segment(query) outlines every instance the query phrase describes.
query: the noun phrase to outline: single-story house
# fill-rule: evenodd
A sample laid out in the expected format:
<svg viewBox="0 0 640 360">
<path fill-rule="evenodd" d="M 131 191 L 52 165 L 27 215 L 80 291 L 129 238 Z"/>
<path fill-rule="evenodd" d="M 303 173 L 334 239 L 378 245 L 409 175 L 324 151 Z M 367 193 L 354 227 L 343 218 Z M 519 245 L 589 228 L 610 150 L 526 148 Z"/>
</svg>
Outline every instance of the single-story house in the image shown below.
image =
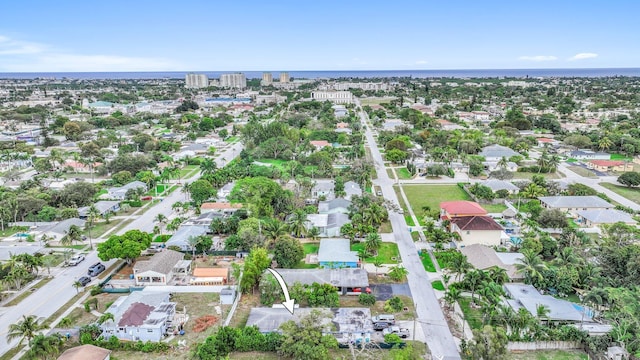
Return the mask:
<svg viewBox="0 0 640 360">
<path fill-rule="evenodd" d="M 322 239 L 318 251 L 318 259 L 320 267 L 327 268 L 357 268 L 359 265 L 359 260 L 358 253 L 350 249 L 350 239 Z"/>
<path fill-rule="evenodd" d="M 71 348 L 63 352 L 56 360 L 110 360 L 110 355 L 112 351 L 107 349 L 102 348 L 94 345 L 89 344 L 85 344 Z"/>
<path fill-rule="evenodd" d="M 462 246 L 466 246 L 474 244 L 481 244 L 489 246 L 496 246 L 501 244 L 503 235 L 503 228 L 492 218 L 488 216 L 467 216 L 463 217 L 456 217 L 451 219 L 450 230 L 453 233 L 458 233 L 460 237 Z"/>
<path fill-rule="evenodd" d="M 523 279 L 523 276 L 518 272 L 513 264 L 506 264 L 502 261 L 493 248 L 480 244 L 471 244 L 473 245 L 466 246 L 460 249 L 460 252 L 467 257 L 468 262 L 475 268 L 479 270 L 487 270 L 493 268 L 500 268 L 505 269 L 510 281 L 517 281 Z"/>
<path fill-rule="evenodd" d="M 559 144 L 559 141 L 558 141 L 554 139 L 543 137 L 541 137 L 536 139 L 538 148 L 539 147 L 551 146 L 554 145 Z"/>
<path fill-rule="evenodd" d="M 317 179 L 311 191 L 312 198 L 317 199 L 323 196 L 327 200 L 331 200 L 335 198 L 335 185 L 333 179 Z"/>
<path fill-rule="evenodd" d="M 362 190 L 359 184 L 353 181 L 348 181 L 344 183 L 344 190 L 346 194 L 344 198 L 348 200 L 351 200 L 353 196 L 362 196 Z"/>
<path fill-rule="evenodd" d="M 401 120 L 399 119 L 386 119 L 382 125 L 383 129 L 383 130 L 390 131 L 394 131 L 398 128 L 402 127 L 407 125 Z"/>
<path fill-rule="evenodd" d="M 271 308 L 261 307 L 251 309 L 246 326 L 256 326 L 261 333 L 279 332 L 279 328 L 284 322 L 292 320 L 299 323 L 302 318 L 308 315 L 313 311 L 319 311 L 322 315 L 321 325 L 326 326 L 326 332 L 335 336 L 339 343 L 344 344 L 352 342 L 362 342 L 367 343 L 371 341 L 371 335 L 374 331 L 370 310 L 369 308 L 335 308 L 331 309 L 323 308 L 300 308 L 296 309 L 293 315 L 283 307 L 275 307 Z"/>
<path fill-rule="evenodd" d="M 175 314 L 176 303 L 170 301 L 170 294 L 167 292 L 157 292 L 135 291 L 128 295 L 119 298 L 105 311 L 114 315 L 114 319 L 106 321 L 99 325 L 103 332 L 103 336 L 108 339 L 113 335 L 122 340 L 137 341 L 147 341 L 160 342 L 172 327 L 172 321 Z"/>
<path fill-rule="evenodd" d="M 511 157 L 520 155 L 519 153 L 510 148 L 503 146 L 496 144 L 484 147 L 478 155 L 483 156 L 487 162 L 495 161 L 499 161 L 503 158 L 509 159 Z"/>
<path fill-rule="evenodd" d="M 540 197 L 538 198 L 541 202 L 542 207 L 548 209 L 558 209 L 564 212 L 570 212 L 574 213 L 581 210 L 595 210 L 614 209 L 615 206 L 597 196 L 550 196 L 548 197 Z"/>
<path fill-rule="evenodd" d="M 100 216 L 103 216 L 108 213 L 114 213 L 120 209 L 120 201 L 110 201 L 102 200 L 92 204 L 97 210 Z M 86 206 L 78 209 L 79 215 L 81 219 L 88 217 L 90 208 L 90 206 Z"/>
<path fill-rule="evenodd" d="M 512 183 L 508 181 L 501 180 L 495 179 L 490 179 L 480 182 L 480 184 L 488 187 L 495 192 L 502 190 L 507 190 L 511 194 L 517 193 L 520 189 Z"/>
<path fill-rule="evenodd" d="M 123 186 L 119 187 L 113 187 L 108 189 L 108 193 L 102 196 L 111 199 L 124 200 L 126 197 L 126 193 L 131 189 L 136 189 L 141 188 L 145 191 L 147 191 L 147 185 L 143 182 L 135 180 Z"/>
<path fill-rule="evenodd" d="M 350 129 L 349 124 L 343 122 L 339 122 L 336 126 L 335 132 L 341 133 L 352 134 L 352 130 Z"/>
<path fill-rule="evenodd" d="M 291 286 L 296 283 L 311 285 L 314 283 L 323 284 L 330 284 L 336 287 L 338 292 L 343 295 L 356 289 L 365 288 L 369 286 L 368 276 L 366 270 L 357 268 L 342 268 L 338 269 L 278 269 L 278 273 L 282 276 L 287 285 Z"/>
<path fill-rule="evenodd" d="M 536 318 L 538 306 L 545 306 L 548 310 L 548 317 L 549 321 L 573 322 L 591 322 L 591 310 L 582 307 L 583 311 L 580 310 L 581 308 L 575 304 L 565 300 L 558 299 L 549 295 L 543 295 L 533 286 L 520 283 L 509 283 L 502 285 L 509 299 L 506 300 L 507 304 L 517 313 L 519 309 L 524 308 Z"/>
<path fill-rule="evenodd" d="M 611 156 L 609 153 L 603 152 L 595 152 L 591 150 L 587 149 L 578 149 L 580 150 L 575 150 L 569 153 L 568 156 L 575 159 L 580 160 L 610 160 Z"/>
<path fill-rule="evenodd" d="M 50 239 L 55 241 L 59 241 L 66 236 L 69 230 L 72 225 L 78 226 L 79 228 L 84 229 L 85 220 L 77 218 L 69 218 L 53 224 L 49 227 L 42 230 L 42 235 L 46 235 Z"/>
<path fill-rule="evenodd" d="M 625 172 L 634 170 L 632 163 L 624 161 L 604 160 L 589 160 L 587 163 L 587 167 L 598 171 L 607 172 L 611 171 L 620 172 Z"/>
<path fill-rule="evenodd" d="M 231 215 L 243 207 L 242 204 L 237 203 L 221 202 L 206 202 L 202 204 L 200 210 L 201 214 L 212 212 L 216 212 L 221 213 L 225 215 Z"/>
<path fill-rule="evenodd" d="M 177 246 L 183 251 L 192 251 L 191 245 L 188 243 L 189 238 L 204 235 L 209 231 L 209 226 L 193 225 L 182 225 L 178 229 L 165 244 L 167 247 L 172 246 Z"/>
<path fill-rule="evenodd" d="M 588 227 L 598 226 L 604 224 L 613 224 L 617 222 L 622 222 L 628 225 L 636 225 L 637 223 L 628 213 L 614 209 L 594 209 L 592 210 L 582 210 L 575 212 L 578 218 L 578 222 L 583 226 Z"/>
<path fill-rule="evenodd" d="M 340 213 L 349 214 L 349 208 L 351 205 L 351 201 L 341 198 L 337 198 L 329 201 L 322 201 L 318 203 L 318 212 L 321 214 Z"/>
<path fill-rule="evenodd" d="M 184 254 L 180 252 L 166 249 L 152 256 L 150 260 L 137 261 L 133 268 L 133 273 L 136 286 L 157 285 L 168 285 L 175 274 L 187 274 L 190 269 L 190 261 L 184 262 Z"/>
<path fill-rule="evenodd" d="M 202 213 L 199 216 L 190 218 L 184 221 L 181 225 L 181 227 L 188 226 L 200 226 L 209 227 L 214 219 L 224 219 L 228 216 L 224 214 L 216 212 L 205 212 L 207 213 Z"/>
<path fill-rule="evenodd" d="M 229 268 L 218 268 L 198 267 L 193 270 L 192 277 L 190 280 L 190 285 L 224 285 L 228 283 L 229 275 Z"/>
<path fill-rule="evenodd" d="M 92 164 L 87 164 L 77 161 L 69 159 L 64 162 L 64 167 L 68 167 L 72 169 L 75 173 L 88 173 L 95 172 L 95 169 L 99 166 L 103 164 L 99 162 L 95 162 Z"/>
<path fill-rule="evenodd" d="M 309 142 L 311 143 L 310 144 L 315 147 L 316 150 L 320 150 L 325 147 L 330 147 L 331 145 L 328 141 L 324 140 L 313 140 Z"/>
<path fill-rule="evenodd" d="M 475 202 L 469 201 L 447 201 L 440 203 L 440 207 L 441 211 L 440 216 L 443 220 L 449 220 L 456 217 L 481 216 L 487 215 L 487 211 L 479 204 Z"/>
<path fill-rule="evenodd" d="M 340 236 L 340 231 L 342 226 L 350 222 L 347 214 L 337 213 L 331 213 L 329 214 L 311 214 L 307 215 L 307 221 L 305 225 L 308 230 L 314 227 L 318 228 L 320 232 L 320 237 L 335 237 Z"/>
</svg>

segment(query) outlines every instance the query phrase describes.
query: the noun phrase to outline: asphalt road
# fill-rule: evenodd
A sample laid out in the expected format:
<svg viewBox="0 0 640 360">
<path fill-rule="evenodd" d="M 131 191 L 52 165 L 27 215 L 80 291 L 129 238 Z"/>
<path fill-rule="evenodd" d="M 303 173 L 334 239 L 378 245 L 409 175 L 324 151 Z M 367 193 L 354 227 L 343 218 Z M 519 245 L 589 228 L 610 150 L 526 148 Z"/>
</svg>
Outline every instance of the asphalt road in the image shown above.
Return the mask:
<svg viewBox="0 0 640 360">
<path fill-rule="evenodd" d="M 402 264 L 408 271 L 408 283 L 412 294 L 418 317 L 417 321 L 425 336 L 427 345 L 434 359 L 447 360 L 461 359 L 457 346 L 451 333 L 426 272 L 418 255 L 417 250 L 411 237 L 403 215 L 389 210 L 389 218 L 402 260 Z M 388 176 L 380 153 L 371 129 L 366 123 L 367 115 L 362 111 L 360 115 L 362 123 L 366 130 L 365 134 L 371 152 L 378 177 L 373 183 L 381 187 L 384 198 L 395 204 L 400 204 L 393 188 L 394 182 Z"/>
<path fill-rule="evenodd" d="M 59 269 L 55 269 L 51 274 L 55 276 L 51 281 L 15 306 L 0 309 L 0 356 L 18 344 L 18 338 L 8 343 L 6 337 L 9 325 L 18 322 L 23 315 L 34 315 L 45 320 L 71 300 L 76 293 L 73 283 L 80 277 L 85 275 L 89 266 L 99 261 L 96 250 L 87 255 L 85 260 L 77 266 Z M 177 189 L 170 195 L 116 233 L 122 234 L 129 230 L 136 229 L 148 232 L 152 232 L 154 224 L 154 219 L 159 212 L 167 216 L 172 213 L 171 205 L 177 201 L 185 201 L 185 196 L 181 189 Z M 228 147 L 215 157 L 219 167 L 223 165 L 223 157 L 227 162 L 239 155 L 244 145 L 238 142 Z M 195 176 L 182 181 L 191 182 L 197 180 L 200 176 L 199 172 Z M 104 263 L 107 268 L 116 261 L 112 260 Z M 86 286 L 96 285 L 95 277 L 93 282 Z"/>
</svg>

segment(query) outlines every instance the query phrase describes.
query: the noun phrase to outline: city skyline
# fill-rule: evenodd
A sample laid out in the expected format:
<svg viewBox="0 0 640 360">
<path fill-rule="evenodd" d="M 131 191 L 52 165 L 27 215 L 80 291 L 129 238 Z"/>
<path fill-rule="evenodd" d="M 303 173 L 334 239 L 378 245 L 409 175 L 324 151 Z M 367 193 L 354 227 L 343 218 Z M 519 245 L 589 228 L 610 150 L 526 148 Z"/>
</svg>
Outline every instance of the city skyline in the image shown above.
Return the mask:
<svg viewBox="0 0 640 360">
<path fill-rule="evenodd" d="M 579 5 L 540 0 L 533 5 L 499 1 L 471 3 L 424 4 L 418 1 L 376 2 L 357 1 L 346 3 L 332 1 L 302 5 L 292 1 L 281 1 L 267 5 L 254 1 L 244 1 L 241 9 L 231 3 L 211 4 L 205 1 L 185 0 L 177 7 L 168 1 L 149 1 L 69 4 L 33 0 L 3 5 L 0 21 L 0 72 L 169 71 L 219 71 L 394 70 L 605 68 L 627 68 L 640 66 L 640 51 L 628 45 L 638 42 L 640 33 L 634 26 L 634 16 L 640 8 L 640 4 L 620 0 L 608 2 L 605 8 L 597 1 L 583 1 Z"/>
</svg>

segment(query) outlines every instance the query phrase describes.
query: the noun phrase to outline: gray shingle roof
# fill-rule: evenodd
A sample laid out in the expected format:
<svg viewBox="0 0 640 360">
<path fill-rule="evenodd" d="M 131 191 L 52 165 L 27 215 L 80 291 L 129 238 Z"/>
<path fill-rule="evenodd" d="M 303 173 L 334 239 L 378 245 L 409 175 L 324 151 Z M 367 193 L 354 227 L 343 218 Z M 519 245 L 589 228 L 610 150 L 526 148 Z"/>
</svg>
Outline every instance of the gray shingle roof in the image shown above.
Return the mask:
<svg viewBox="0 0 640 360">
<path fill-rule="evenodd" d="M 631 223 L 635 223 L 635 220 L 628 214 L 622 211 L 614 209 L 594 209 L 592 210 L 582 210 L 577 212 L 578 215 L 582 217 L 591 222 L 601 224 L 610 224 L 618 222 Z"/>
<path fill-rule="evenodd" d="M 614 206 L 601 198 L 597 196 L 552 196 L 548 197 L 539 197 L 538 199 L 542 202 L 550 207 L 555 208 L 614 208 Z"/>
<path fill-rule="evenodd" d="M 354 268 L 346 268 L 344 269 L 278 269 L 278 271 L 288 285 L 290 286 L 297 282 L 304 284 L 311 284 L 315 283 L 324 284 L 330 284 L 339 287 L 366 287 L 369 285 L 367 273 L 364 269 Z"/>
<path fill-rule="evenodd" d="M 490 180 L 482 181 L 481 184 L 490 188 L 494 191 L 505 190 L 511 191 L 515 191 L 518 190 L 518 187 L 508 181 L 493 179 L 488 179 Z"/>
<path fill-rule="evenodd" d="M 167 249 L 152 256 L 150 260 L 142 261 L 138 261 L 134 266 L 134 273 L 138 273 L 148 271 L 152 271 L 163 274 L 168 274 L 175 266 L 179 261 L 183 260 L 184 256 L 183 253 L 168 249 Z"/>
<path fill-rule="evenodd" d="M 318 252 L 318 260 L 321 262 L 327 262 L 331 261 L 338 262 L 358 262 L 358 256 L 356 251 L 350 251 L 350 239 L 321 239 L 320 246 Z"/>
<path fill-rule="evenodd" d="M 479 155 L 483 156 L 486 158 L 500 158 L 504 157 L 508 159 L 513 156 L 520 155 L 519 153 L 507 147 L 495 144 L 483 148 Z"/>
</svg>

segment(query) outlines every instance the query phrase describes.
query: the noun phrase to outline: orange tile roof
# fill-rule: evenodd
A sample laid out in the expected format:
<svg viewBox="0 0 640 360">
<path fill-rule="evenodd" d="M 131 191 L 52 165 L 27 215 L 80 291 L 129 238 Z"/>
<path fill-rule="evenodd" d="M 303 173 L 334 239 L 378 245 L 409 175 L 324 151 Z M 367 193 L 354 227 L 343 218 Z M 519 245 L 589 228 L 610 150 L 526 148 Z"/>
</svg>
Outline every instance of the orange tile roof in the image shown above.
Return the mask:
<svg viewBox="0 0 640 360">
<path fill-rule="evenodd" d="M 478 203 L 470 201 L 450 201 L 446 202 L 440 202 L 440 208 L 444 210 L 450 217 L 463 216 L 486 215 L 487 211 L 478 204 Z"/>
<path fill-rule="evenodd" d="M 625 162 L 624 161 L 606 160 L 590 160 L 589 162 L 597 166 L 607 167 L 616 166 L 621 166 L 625 164 Z"/>
</svg>

